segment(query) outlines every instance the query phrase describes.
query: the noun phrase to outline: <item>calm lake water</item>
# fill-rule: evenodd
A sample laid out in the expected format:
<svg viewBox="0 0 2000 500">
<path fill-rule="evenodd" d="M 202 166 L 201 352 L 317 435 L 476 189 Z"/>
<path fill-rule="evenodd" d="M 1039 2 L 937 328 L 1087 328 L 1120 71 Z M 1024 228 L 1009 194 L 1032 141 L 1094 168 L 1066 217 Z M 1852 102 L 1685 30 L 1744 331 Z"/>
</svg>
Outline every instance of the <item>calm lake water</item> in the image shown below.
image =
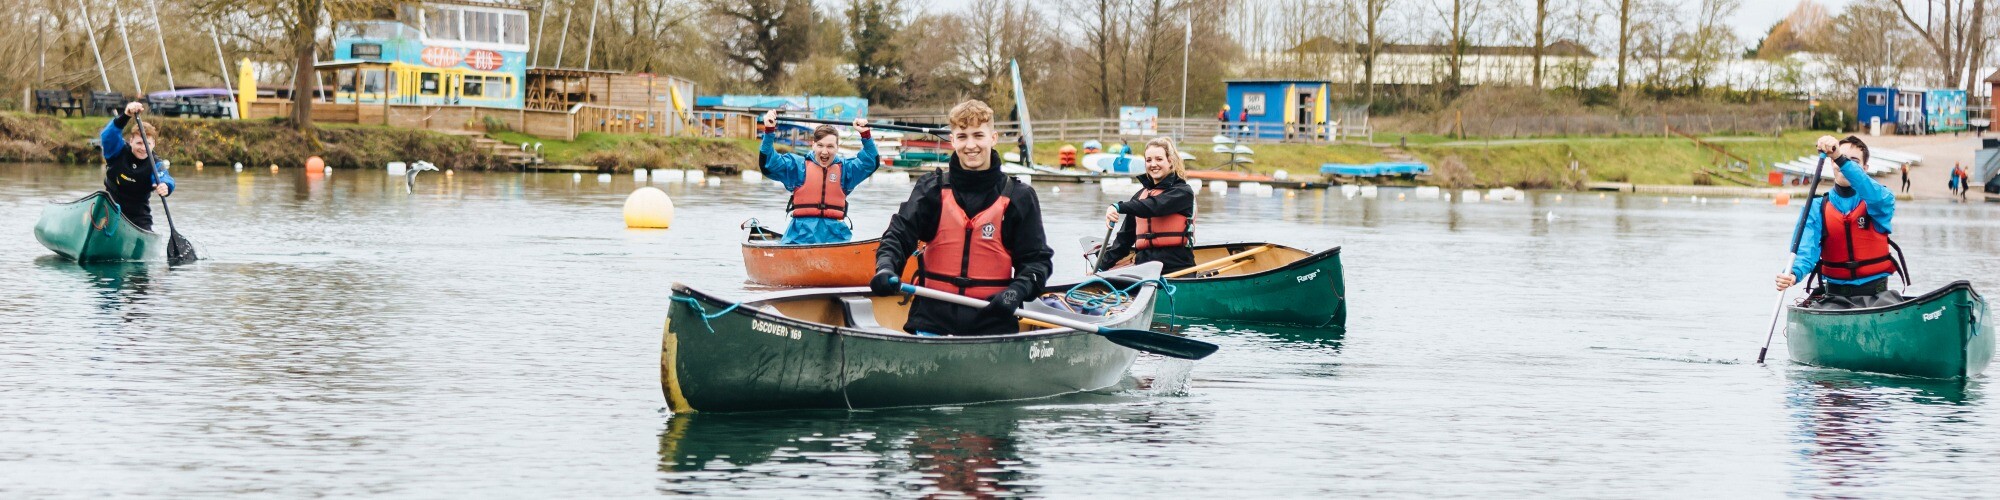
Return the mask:
<svg viewBox="0 0 2000 500">
<path fill-rule="evenodd" d="M 1586 497 L 1983 496 L 2000 485 L 2000 410 L 1984 378 L 1961 386 L 1806 368 L 1785 363 L 1781 337 L 1768 367 L 1752 363 L 1769 323 L 1772 275 L 1781 265 L 1796 207 L 1773 207 L 1768 200 L 1538 193 L 1521 202 L 1452 203 L 1385 189 L 1374 199 L 1326 191 L 1201 197 L 1203 240 L 1267 240 L 1316 249 L 1342 245 L 1352 311 L 1347 332 L 1219 325 L 1196 325 L 1194 333 L 1223 346 L 1178 391 L 1124 390 L 1021 403 L 886 411 L 674 416 L 666 412 L 658 381 L 661 332 L 671 282 L 735 295 L 752 293 L 740 267 L 738 224 L 750 216 L 781 225 L 782 190 L 726 177 L 719 187 L 663 184 L 680 209 L 672 231 L 625 230 L 619 208 L 635 180 L 563 174 L 424 174 L 416 194 L 377 170 L 308 177 L 299 171 L 176 168 L 182 191 L 172 201 L 177 223 L 209 260 L 170 269 L 162 263 L 82 267 L 57 260 L 30 236 L 44 202 L 78 198 L 98 185 L 97 168 L 0 164 L 0 496 L 216 496 L 637 497 L 690 494 L 738 497 L 1310 497 L 1353 496 Z M 1984 205 L 1904 203 L 1894 223 L 1922 291 L 1961 278 L 1990 293 L 2000 289 L 2000 209 Z M 1060 274 L 1080 275 L 1079 237 L 1102 235 L 1101 206 L 1114 199 L 1091 185 L 1039 184 Z M 873 182 L 854 195 L 857 234 L 878 234 L 907 187 Z"/>
</svg>

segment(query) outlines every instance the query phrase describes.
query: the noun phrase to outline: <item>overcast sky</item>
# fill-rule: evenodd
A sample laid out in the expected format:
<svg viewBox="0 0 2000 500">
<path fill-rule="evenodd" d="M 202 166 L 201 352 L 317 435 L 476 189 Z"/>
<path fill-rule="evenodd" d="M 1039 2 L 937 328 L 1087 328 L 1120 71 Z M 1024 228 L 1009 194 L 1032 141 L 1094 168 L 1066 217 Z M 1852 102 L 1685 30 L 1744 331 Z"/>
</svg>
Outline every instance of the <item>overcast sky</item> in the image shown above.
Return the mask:
<svg viewBox="0 0 2000 500">
<path fill-rule="evenodd" d="M 1800 0 L 1743 0 L 1738 15 L 1732 18 L 1735 30 L 1746 46 L 1754 43 L 1775 23 L 1786 15 L 1798 4 Z M 932 11 L 945 11 L 956 10 L 973 2 L 973 0 L 919 0 L 928 2 Z M 1826 7 L 1831 15 L 1836 15 L 1850 0 L 1818 0 L 1818 3 Z M 1699 0 L 1678 0 L 1690 11 Z M 1236 0 L 1240 1 L 1286 1 L 1284 0 Z M 1043 3 L 1051 0 L 1030 0 L 1039 3 Z M 832 0 L 843 4 L 845 0 Z M 1421 2 L 1430 0 L 1407 0 Z"/>
</svg>

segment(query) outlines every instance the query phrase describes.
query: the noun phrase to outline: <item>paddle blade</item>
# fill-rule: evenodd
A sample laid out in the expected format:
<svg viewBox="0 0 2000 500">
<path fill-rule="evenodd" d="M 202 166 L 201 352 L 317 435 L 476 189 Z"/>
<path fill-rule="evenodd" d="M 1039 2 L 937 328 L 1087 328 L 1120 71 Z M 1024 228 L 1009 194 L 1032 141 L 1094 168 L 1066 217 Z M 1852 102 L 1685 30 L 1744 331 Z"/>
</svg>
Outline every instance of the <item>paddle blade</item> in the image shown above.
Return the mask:
<svg viewBox="0 0 2000 500">
<path fill-rule="evenodd" d="M 1218 350 L 1216 345 L 1180 336 L 1144 330 L 1102 328 L 1096 332 L 1114 343 L 1133 349 L 1181 359 L 1198 360 L 1206 357 Z"/>
<path fill-rule="evenodd" d="M 192 244 L 178 232 L 171 232 L 168 247 L 168 262 L 171 264 L 181 264 L 196 261 L 198 257 Z"/>
</svg>

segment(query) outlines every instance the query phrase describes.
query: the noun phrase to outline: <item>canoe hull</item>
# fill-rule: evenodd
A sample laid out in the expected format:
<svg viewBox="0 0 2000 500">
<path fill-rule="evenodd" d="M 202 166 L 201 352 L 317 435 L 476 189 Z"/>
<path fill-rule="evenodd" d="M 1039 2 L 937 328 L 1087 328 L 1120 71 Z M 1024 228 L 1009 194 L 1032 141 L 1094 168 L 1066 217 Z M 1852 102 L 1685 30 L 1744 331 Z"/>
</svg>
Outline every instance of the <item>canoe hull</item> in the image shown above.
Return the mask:
<svg viewBox="0 0 2000 500">
<path fill-rule="evenodd" d="M 717 313 L 732 303 L 677 285 L 665 328 L 662 356 L 662 386 L 670 407 L 675 413 L 764 411 L 798 409 L 852 409 L 963 404 L 1040 398 L 1110 387 L 1119 383 L 1138 353 L 1093 334 L 1057 329 L 987 337 L 921 337 L 876 329 L 855 329 L 792 319 L 747 304 L 705 321 L 701 312 Z M 1153 316 L 1150 296 L 1109 324 L 1119 328 L 1147 329 Z"/>
<path fill-rule="evenodd" d="M 1787 347 L 1793 361 L 1813 366 L 1925 378 L 1964 379 L 1980 375 L 1990 362 L 1993 353 L 1995 330 L 1990 320 L 1986 302 L 1964 280 L 1894 306 L 1849 310 L 1822 310 L 1788 307 Z"/>
<path fill-rule="evenodd" d="M 165 257 L 165 238 L 160 234 L 138 228 L 119 211 L 107 193 L 100 191 L 75 201 L 64 203 L 52 203 L 45 207 L 34 229 L 36 238 L 47 248 L 64 258 L 81 262 L 106 262 L 148 260 Z"/>
<path fill-rule="evenodd" d="M 1251 274 L 1192 279 L 1167 279 L 1175 289 L 1171 299 L 1163 299 L 1159 310 L 1163 316 L 1170 316 L 1320 327 L 1344 327 L 1347 314 L 1343 271 L 1339 256 L 1339 247 L 1306 256 L 1279 268 Z M 1257 243 L 1233 243 L 1222 245 L 1204 245 L 1196 249 L 1226 247 L 1229 254 L 1256 247 Z"/>
<path fill-rule="evenodd" d="M 742 244 L 742 253 L 748 278 L 751 282 L 765 285 L 795 287 L 846 287 L 867 285 L 874 273 L 876 251 L 880 242 L 879 238 L 859 241 L 827 244 L 785 245 L 774 242 L 747 241 Z M 902 279 L 906 281 L 913 277 L 914 263 L 906 266 Z"/>
</svg>

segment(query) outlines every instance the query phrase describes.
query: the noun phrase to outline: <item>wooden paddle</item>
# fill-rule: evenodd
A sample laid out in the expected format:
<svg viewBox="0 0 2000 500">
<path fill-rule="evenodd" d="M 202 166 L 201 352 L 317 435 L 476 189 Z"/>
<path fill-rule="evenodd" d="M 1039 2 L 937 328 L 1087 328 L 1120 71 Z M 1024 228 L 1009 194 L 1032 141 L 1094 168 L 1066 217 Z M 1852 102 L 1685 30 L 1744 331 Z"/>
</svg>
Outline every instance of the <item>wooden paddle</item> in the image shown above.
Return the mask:
<svg viewBox="0 0 2000 500">
<path fill-rule="evenodd" d="M 1267 243 L 1254 248 L 1204 263 L 1165 275 L 1164 278 L 1176 278 L 1190 274 L 1205 271 L 1228 264 L 1234 261 L 1270 250 L 1275 245 Z"/>
<path fill-rule="evenodd" d="M 1219 349 L 1216 345 L 1188 338 L 1145 330 L 1115 329 L 1086 323 L 1059 316 L 1027 310 L 1023 308 L 1012 312 L 1020 318 L 1096 334 L 1104 337 L 1116 344 L 1137 350 L 1183 359 L 1196 360 L 1204 358 Z M 917 286 L 900 283 L 901 292 L 970 307 L 983 308 L 989 305 L 987 301 Z"/>
<path fill-rule="evenodd" d="M 1809 211 L 1816 207 L 1817 187 L 1821 182 L 1823 168 L 1826 162 L 1827 156 L 1823 151 L 1819 160 L 1813 172 L 1813 181 L 1809 190 L 1809 196 L 1801 208 L 1801 212 L 1795 226 L 1794 233 L 1790 246 L 1790 252 L 1784 268 L 1788 271 L 1796 257 Z M 1764 363 L 1771 343 L 1780 327 L 1780 319 L 1784 311 L 1785 290 L 1779 290 L 1766 342 L 1760 350 L 1756 362 L 1760 364 Z"/>
</svg>

